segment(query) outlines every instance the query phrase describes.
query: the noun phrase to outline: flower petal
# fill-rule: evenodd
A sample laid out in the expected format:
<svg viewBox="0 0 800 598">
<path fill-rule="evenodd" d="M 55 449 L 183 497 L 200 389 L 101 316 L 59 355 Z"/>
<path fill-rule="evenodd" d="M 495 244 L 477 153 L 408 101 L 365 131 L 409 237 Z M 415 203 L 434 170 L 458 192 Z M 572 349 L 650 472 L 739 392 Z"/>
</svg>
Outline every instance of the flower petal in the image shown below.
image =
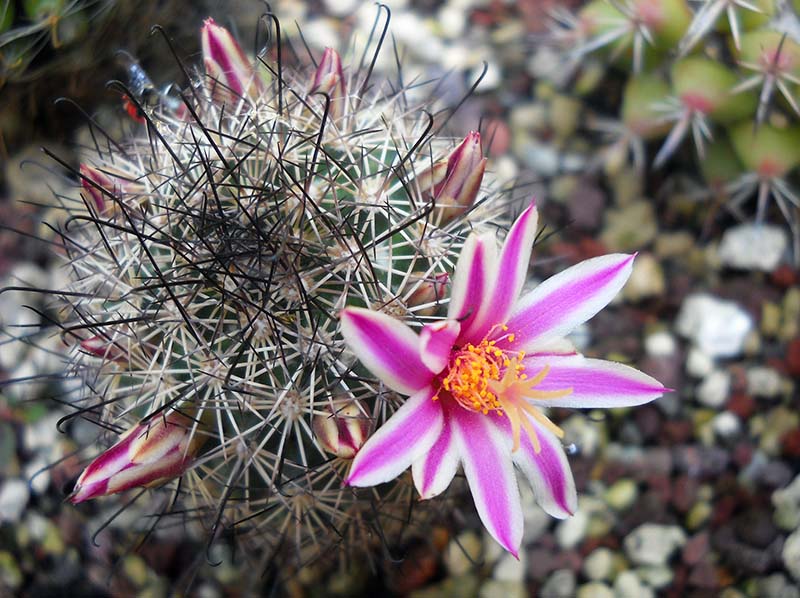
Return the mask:
<svg viewBox="0 0 800 598">
<path fill-rule="evenodd" d="M 626 282 L 631 272 L 634 255 L 612 254 L 586 260 L 546 280 L 519 300 L 506 324 L 510 333 L 516 334 L 513 350 L 533 351 L 538 343 L 551 338 L 564 336 L 577 326 L 593 316 L 610 302 Z M 509 348 L 511 344 L 505 340 L 498 340 L 497 347 Z"/>
<path fill-rule="evenodd" d="M 451 425 L 445 412 L 445 422 L 441 434 L 430 450 L 412 464 L 412 475 L 415 486 L 422 499 L 429 499 L 441 493 L 449 486 L 457 471 L 460 460 L 457 442 Z"/>
<path fill-rule="evenodd" d="M 524 360 L 525 369 L 534 373 L 540 371 L 544 366 L 549 366 L 549 370 L 543 381 L 536 386 L 536 390 L 553 391 L 571 388 L 572 392 L 564 397 L 544 399 L 541 404 L 550 407 L 589 408 L 604 408 L 627 407 L 643 404 L 660 397 L 669 390 L 652 377 L 629 366 L 604 360 L 586 358 L 581 355 L 562 357 L 552 356 L 533 356 Z"/>
<path fill-rule="evenodd" d="M 491 300 L 482 302 L 482 311 L 478 319 L 484 324 L 484 329 L 472 332 L 476 338 L 482 338 L 493 324 L 505 322 L 525 283 L 533 244 L 537 232 L 538 214 L 536 207 L 532 203 L 516 220 L 505 239 L 498 262 L 497 278 L 491 283 L 490 292 Z"/>
<path fill-rule="evenodd" d="M 420 333 L 420 359 L 432 373 L 437 374 L 443 370 L 448 362 L 453 345 L 461 329 L 459 322 L 455 320 L 444 320 L 425 326 Z"/>
<path fill-rule="evenodd" d="M 350 348 L 367 369 L 382 380 L 388 387 L 401 393 L 409 395 L 427 386 L 433 375 L 420 358 L 419 337 L 403 323 L 386 314 L 366 309 L 349 307 L 340 312 L 340 326 L 342 335 Z"/>
<path fill-rule="evenodd" d="M 367 441 L 356 454 L 346 483 L 352 486 L 372 486 L 392 480 L 428 451 L 441 435 L 444 419 L 441 402 L 432 400 L 434 393 L 433 388 L 427 387 L 408 398 L 403 404 Z"/>
<path fill-rule="evenodd" d="M 493 538 L 517 558 L 523 531 L 523 519 L 519 491 L 510 455 L 512 439 L 491 420 L 500 416 L 471 412 L 458 407 L 449 411 L 456 434 L 463 466 L 479 517 Z"/>
<path fill-rule="evenodd" d="M 448 319 L 458 320 L 461 324 L 460 340 L 472 338 L 473 331 L 483 328 L 482 322 L 477 318 L 482 312 L 483 304 L 489 301 L 494 271 L 497 259 L 497 247 L 494 235 L 488 234 L 481 235 L 473 234 L 466 241 L 461 251 L 454 275 L 448 312 Z"/>
<path fill-rule="evenodd" d="M 541 342 L 536 342 L 536 350 L 532 357 L 539 358 L 552 355 L 557 357 L 576 356 L 579 354 L 573 343 L 568 338 L 552 338 Z"/>
<path fill-rule="evenodd" d="M 564 451 L 558 438 L 527 415 L 524 415 L 535 428 L 541 447 L 540 453 L 536 453 L 532 443 L 526 434 L 521 435 L 520 448 L 512 454 L 513 461 L 529 481 L 538 503 L 545 512 L 554 517 L 561 519 L 571 516 L 577 508 L 577 496 L 574 480 Z"/>
</svg>

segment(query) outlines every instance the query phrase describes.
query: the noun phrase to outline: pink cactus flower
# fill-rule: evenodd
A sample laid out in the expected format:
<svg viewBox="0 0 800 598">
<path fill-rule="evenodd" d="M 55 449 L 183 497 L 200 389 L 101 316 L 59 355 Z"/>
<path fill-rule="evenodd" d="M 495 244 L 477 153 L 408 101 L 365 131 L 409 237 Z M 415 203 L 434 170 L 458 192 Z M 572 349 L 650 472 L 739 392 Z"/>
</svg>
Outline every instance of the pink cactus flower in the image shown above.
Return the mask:
<svg viewBox="0 0 800 598">
<path fill-rule="evenodd" d="M 494 234 L 474 234 L 466 241 L 455 270 L 447 319 L 425 326 L 419 334 L 388 314 L 350 306 L 340 313 L 341 331 L 348 345 L 365 367 L 388 387 L 410 398 L 366 442 L 354 459 L 347 482 L 351 486 L 371 486 L 388 482 L 410 466 L 416 488 L 424 500 L 444 492 L 461 465 L 468 481 L 477 511 L 486 529 L 507 550 L 517 557 L 523 533 L 523 516 L 514 465 L 529 482 L 541 507 L 553 517 L 564 518 L 575 512 L 577 500 L 573 478 L 560 439 L 564 433 L 539 410 L 548 407 L 602 408 L 632 406 L 652 401 L 667 391 L 657 380 L 623 364 L 583 357 L 564 336 L 598 312 L 618 293 L 630 275 L 634 255 L 612 254 L 584 261 L 552 277 L 521 297 L 537 225 L 537 210 L 532 204 L 516 220 L 499 252 Z"/>
</svg>

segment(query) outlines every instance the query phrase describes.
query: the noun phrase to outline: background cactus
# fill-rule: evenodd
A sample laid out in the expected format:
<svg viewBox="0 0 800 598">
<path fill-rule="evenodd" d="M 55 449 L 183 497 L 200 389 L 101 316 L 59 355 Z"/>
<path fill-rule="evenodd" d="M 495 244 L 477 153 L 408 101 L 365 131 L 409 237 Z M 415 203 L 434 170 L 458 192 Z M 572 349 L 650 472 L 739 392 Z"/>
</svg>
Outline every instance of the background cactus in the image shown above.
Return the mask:
<svg viewBox="0 0 800 598">
<path fill-rule="evenodd" d="M 402 402 L 355 362 L 338 335 L 338 312 L 347 305 L 384 310 L 417 327 L 441 316 L 438 302 L 466 235 L 476 227 L 504 225 L 510 205 L 493 183 L 481 182 L 484 165 L 479 134 L 471 133 L 460 145 L 438 134 L 431 112 L 436 106 L 408 103 L 402 83 L 382 84 L 368 80 L 370 71 L 355 64 L 342 69 L 337 53 L 327 50 L 315 69 L 292 71 L 279 61 L 279 46 L 274 46 L 251 66 L 226 30 L 207 20 L 203 32 L 206 74 L 195 72 L 178 110 L 163 103 L 137 104 L 147 122 L 138 138 L 98 144 L 81 168 L 82 198 L 64 206 L 73 215 L 62 242 L 73 281 L 61 306 L 62 338 L 71 348 L 71 372 L 82 381 L 76 414 L 98 423 L 100 444 L 107 446 L 131 429 L 139 440 L 119 443 L 133 463 L 150 463 L 145 451 L 164 452 L 166 446 L 182 447 L 181 478 L 170 484 L 171 500 L 160 505 L 159 521 L 197 519 L 205 526 L 210 542 L 228 533 L 244 537 L 247 558 L 300 565 L 312 559 L 380 553 L 379 546 L 401 544 L 419 509 L 407 479 L 380 490 L 346 488 L 342 481 L 356 445 Z M 77 502 L 98 494 L 97 470 L 105 466 L 102 455 L 77 483 L 72 499 Z M 156 446 L 146 438 L 149 432 L 175 437 Z M 131 486 L 118 477 L 104 490 L 114 492 Z M 146 480 L 164 480 L 161 468 Z"/>
<path fill-rule="evenodd" d="M 770 1 L 756 3 L 714 0 L 694 6 L 685 0 L 647 0 L 624 2 L 595 0 L 571 15 L 562 11 L 555 13 L 550 39 L 561 51 L 563 63 L 572 65 L 576 78 L 551 78 L 555 85 L 586 97 L 596 107 L 599 94 L 618 89 L 622 100 L 609 106 L 613 114 L 594 114 L 589 122 L 604 134 L 613 133 L 614 144 L 601 160 L 607 172 L 616 173 L 628 163 L 633 164 L 642 176 L 648 163 L 657 169 L 664 166 L 690 137 L 695 150 L 694 169 L 697 177 L 704 168 L 707 143 L 732 137 L 735 154 L 742 165 L 715 197 L 740 218 L 753 213 L 757 222 L 776 217 L 786 219 L 794 239 L 794 259 L 800 259 L 799 201 L 795 193 L 796 161 L 786 147 L 791 145 L 797 120 L 796 76 L 798 21 L 789 8 Z M 598 59 L 607 64 L 604 76 L 592 76 L 589 86 L 581 70 L 595 73 Z M 758 160 L 774 162 L 778 171 L 767 173 L 751 163 Z M 660 141 L 659 151 L 645 152 L 644 141 Z M 752 200 L 756 209 L 740 209 Z"/>
</svg>

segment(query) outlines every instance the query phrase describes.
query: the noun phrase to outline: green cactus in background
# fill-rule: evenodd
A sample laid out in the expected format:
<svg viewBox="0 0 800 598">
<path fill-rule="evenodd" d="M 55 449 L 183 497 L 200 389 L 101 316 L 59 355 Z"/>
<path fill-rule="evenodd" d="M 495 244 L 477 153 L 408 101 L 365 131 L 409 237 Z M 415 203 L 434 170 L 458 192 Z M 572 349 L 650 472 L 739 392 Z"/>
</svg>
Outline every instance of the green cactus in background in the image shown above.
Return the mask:
<svg viewBox="0 0 800 598">
<path fill-rule="evenodd" d="M 585 77 L 575 79 L 573 92 L 592 100 L 609 87 L 620 86 L 622 97 L 617 114 L 593 114 L 588 121 L 590 131 L 612 138 L 600 156 L 604 171 L 611 176 L 632 161 L 641 177 L 648 162 L 655 170 L 666 166 L 690 137 L 695 150 L 694 176 L 709 185 L 710 195 L 723 202 L 738 218 L 746 218 L 745 203 L 755 198 L 755 218 L 758 223 L 775 213 L 786 219 L 794 238 L 794 258 L 800 261 L 800 200 L 795 192 L 797 172 L 794 148 L 795 124 L 800 116 L 796 98 L 800 75 L 800 42 L 794 38 L 800 30 L 798 19 L 788 6 L 772 1 L 709 0 L 694 6 L 686 0 L 593 0 L 573 14 L 555 11 L 550 38 L 559 50 L 568 73 L 580 73 L 582 63 L 594 71 L 596 59 L 606 60 L 605 77 L 594 77 L 594 94 L 586 88 Z M 554 68 L 553 84 L 570 89 L 573 81 Z M 646 143 L 660 142 L 659 150 L 649 156 Z M 732 139 L 735 153 L 728 146 L 727 139 Z"/>
<path fill-rule="evenodd" d="M 508 201 L 483 178 L 486 164 L 478 132 L 459 142 L 440 136 L 427 106 L 410 105 L 402 86 L 371 83 L 367 68 L 344 68 L 336 51 L 327 50 L 311 72 L 289 70 L 280 60 L 280 45 L 252 62 L 225 29 L 208 19 L 202 33 L 205 74 L 198 74 L 179 102 L 131 98 L 145 121 L 142 138 L 103 144 L 81 167 L 82 200 L 67 206 L 73 218 L 63 237 L 73 284 L 62 297 L 62 336 L 71 347 L 71 372 L 83 382 L 77 411 L 100 424 L 100 445 L 109 446 L 79 477 L 70 498 L 74 502 L 142 487 L 166 484 L 174 500 L 159 519 L 200 519 L 212 541 L 227 533 L 242 537 L 248 558 L 301 565 L 311 559 L 380 553 L 380 544 L 398 543 L 419 509 L 408 479 L 377 490 L 346 488 L 342 481 L 353 455 L 369 432 L 379 426 L 402 401 L 356 362 L 338 334 L 338 312 L 347 305 L 386 311 L 417 327 L 442 317 L 440 302 L 464 239 L 473 228 L 502 226 L 509 211 Z"/>
</svg>

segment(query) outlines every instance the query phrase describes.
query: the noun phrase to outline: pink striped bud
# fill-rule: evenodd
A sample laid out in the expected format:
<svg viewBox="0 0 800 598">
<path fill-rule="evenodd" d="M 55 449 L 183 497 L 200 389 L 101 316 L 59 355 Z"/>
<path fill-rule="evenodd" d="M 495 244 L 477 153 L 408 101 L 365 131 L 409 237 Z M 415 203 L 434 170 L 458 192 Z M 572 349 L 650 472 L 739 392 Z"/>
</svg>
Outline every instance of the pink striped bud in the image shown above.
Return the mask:
<svg viewBox="0 0 800 598">
<path fill-rule="evenodd" d="M 407 300 L 407 305 L 412 308 L 427 305 L 429 306 L 419 310 L 415 310 L 414 313 L 420 316 L 429 316 L 435 313 L 437 306 L 436 304 L 446 296 L 447 285 L 449 284 L 449 276 L 446 272 L 430 276 L 415 276 L 416 281 L 421 281 L 417 287 L 409 296 Z"/>
<path fill-rule="evenodd" d="M 96 458 L 81 474 L 69 499 L 73 503 L 78 503 L 94 498 L 118 493 L 132 488 L 157 486 L 183 474 L 192 462 L 197 452 L 206 440 L 206 436 L 192 431 L 197 422 L 186 414 L 173 410 L 164 415 L 159 414 L 141 422 L 122 435 L 117 443 Z"/>
<path fill-rule="evenodd" d="M 330 99 L 329 116 L 334 119 L 338 119 L 344 114 L 346 103 L 346 86 L 340 55 L 333 48 L 326 48 L 321 61 L 316 71 L 310 91 L 311 94 L 318 93 L 326 94 Z"/>
<path fill-rule="evenodd" d="M 118 197 L 121 186 L 117 180 L 95 168 L 82 163 L 80 167 L 81 183 L 83 190 L 86 194 L 86 198 L 93 204 L 98 213 L 102 214 L 109 210 L 113 209 L 113 201 L 112 196 Z"/>
<path fill-rule="evenodd" d="M 242 98 L 248 98 L 254 101 L 264 90 L 264 86 L 254 69 L 252 63 L 227 29 L 216 24 L 213 18 L 208 17 L 204 22 L 201 33 L 202 51 L 206 74 L 216 81 L 213 92 L 214 99 L 223 103 L 237 103 Z"/>
<path fill-rule="evenodd" d="M 338 457 L 351 460 L 366 440 L 369 429 L 369 421 L 363 414 L 355 402 L 351 402 L 342 408 L 325 415 L 316 415 L 311 423 L 317 440 L 324 450 Z"/>
<path fill-rule="evenodd" d="M 96 357 L 111 361 L 120 361 L 124 360 L 126 356 L 124 351 L 117 345 L 108 339 L 99 335 L 97 335 L 83 340 L 79 343 L 82 350 Z"/>
<path fill-rule="evenodd" d="M 434 163 L 431 167 L 425 170 L 415 177 L 416 183 L 425 196 L 426 200 L 433 199 L 436 188 L 441 186 L 447 176 L 448 166 L 448 160 L 444 159 Z"/>
<path fill-rule="evenodd" d="M 445 209 L 442 219 L 448 221 L 459 215 L 471 207 L 477 197 L 485 170 L 486 160 L 483 156 L 480 136 L 479 132 L 471 131 L 464 140 L 449 156 L 445 180 L 438 185 L 434 187 L 434 196 L 438 206 Z"/>
<path fill-rule="evenodd" d="M 136 202 L 140 204 L 146 202 L 146 189 L 144 185 L 131 179 L 126 173 L 105 166 L 102 171 L 86 164 L 80 164 L 81 185 L 86 199 L 91 202 L 99 214 L 110 214 L 117 206 L 117 200 L 121 199 L 124 193 L 130 196 L 141 195 Z"/>
</svg>

